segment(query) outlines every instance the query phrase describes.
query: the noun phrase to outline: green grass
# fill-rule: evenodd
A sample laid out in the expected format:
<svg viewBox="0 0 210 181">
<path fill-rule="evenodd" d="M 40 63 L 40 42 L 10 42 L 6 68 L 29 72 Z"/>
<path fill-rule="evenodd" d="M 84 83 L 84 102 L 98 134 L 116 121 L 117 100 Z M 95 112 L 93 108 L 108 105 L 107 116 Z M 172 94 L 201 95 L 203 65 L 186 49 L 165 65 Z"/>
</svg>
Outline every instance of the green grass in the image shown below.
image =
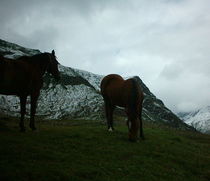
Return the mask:
<svg viewBox="0 0 210 181">
<path fill-rule="evenodd" d="M 65 181 L 79 181 L 83 180 L 102 181 L 121 181 L 134 180 L 143 181 L 172 180 L 177 181 L 181 180 L 210 181 L 210 136 L 192 132 L 179 131 L 148 124 L 144 128 L 146 140 L 135 143 L 131 143 L 127 139 L 128 132 L 126 126 L 119 124 L 116 127 L 116 131 L 111 133 L 106 130 L 106 126 L 98 123 L 92 123 L 80 121 L 76 125 L 74 121 L 68 120 L 60 122 L 47 122 L 37 124 L 39 129 L 35 132 L 30 131 L 28 127 L 26 133 L 19 133 L 18 123 L 10 120 L 0 119 L 0 180 L 20 180 L 26 181 L 30 180 L 49 181 L 60 180 Z"/>
</svg>

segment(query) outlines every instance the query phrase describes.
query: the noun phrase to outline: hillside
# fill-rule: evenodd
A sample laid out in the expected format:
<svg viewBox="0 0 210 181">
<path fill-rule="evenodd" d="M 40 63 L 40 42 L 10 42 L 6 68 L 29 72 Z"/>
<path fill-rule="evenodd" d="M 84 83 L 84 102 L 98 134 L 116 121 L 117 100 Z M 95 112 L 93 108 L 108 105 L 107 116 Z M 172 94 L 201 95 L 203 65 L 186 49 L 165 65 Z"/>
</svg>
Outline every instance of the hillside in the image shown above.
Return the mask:
<svg viewBox="0 0 210 181">
<path fill-rule="evenodd" d="M 38 122 L 38 132 L 27 131 L 25 134 L 19 132 L 17 124 L 18 120 L 10 120 L 0 119 L 0 146 L 0 180 L 14 181 L 67 181 L 71 180 L 76 181 L 85 181 L 89 180 L 94 181 L 149 181 L 184 181 L 210 181 L 210 136 L 194 132 L 180 131 L 163 127 L 159 127 L 155 124 L 147 123 L 144 128 L 146 140 L 141 140 L 137 143 L 130 143 L 127 139 L 127 127 L 119 122 L 116 127 L 116 131 L 111 133 L 106 130 L 106 126 L 92 120 L 89 122 L 80 120 L 44 121 Z"/>
<path fill-rule="evenodd" d="M 100 94 L 99 86 L 103 76 L 94 74 L 89 72 L 59 65 L 59 69 L 61 73 L 61 79 L 59 82 L 55 82 L 48 74 L 45 75 L 44 80 L 44 84 L 38 103 L 37 115 L 45 119 L 51 119 L 76 118 L 89 119 L 104 120 L 104 105 L 102 97 Z M 140 78 L 136 76 L 136 78 L 143 89 L 145 97 L 143 108 L 143 119 L 149 121 L 153 122 L 157 122 L 181 129 L 191 129 L 191 127 L 184 123 L 172 112 L 165 106 L 163 102 L 150 92 L 149 88 L 146 86 Z M 30 56 L 41 52 L 38 50 L 34 50 L 25 48 L 18 45 L 7 42 L 3 40 L 0 40 L 0 54 L 12 58 L 16 58 L 20 56 L 25 55 Z M 4 96 L 0 95 L 0 113 L 2 113 L 13 116 L 18 116 L 20 107 L 18 98 L 13 96 Z M 122 114 L 119 109 L 119 114 Z M 29 104 L 27 108 L 29 110 Z M 59 56 L 58 59 L 59 62 Z"/>
<path fill-rule="evenodd" d="M 202 108 L 196 111 L 184 113 L 180 113 L 178 114 L 180 118 L 184 120 L 185 122 L 186 123 L 192 126 L 197 130 L 204 133 L 210 134 L 210 106 L 208 106 L 203 108 Z"/>
</svg>

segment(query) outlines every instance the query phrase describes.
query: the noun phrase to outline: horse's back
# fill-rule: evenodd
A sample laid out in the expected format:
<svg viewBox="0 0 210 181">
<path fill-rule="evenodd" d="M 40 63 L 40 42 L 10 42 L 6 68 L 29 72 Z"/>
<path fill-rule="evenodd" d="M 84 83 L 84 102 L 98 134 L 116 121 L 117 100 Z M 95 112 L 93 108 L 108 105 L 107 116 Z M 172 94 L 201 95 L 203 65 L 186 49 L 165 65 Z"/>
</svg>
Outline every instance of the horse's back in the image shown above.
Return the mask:
<svg viewBox="0 0 210 181">
<path fill-rule="evenodd" d="M 124 92 L 123 88 L 125 80 L 119 75 L 115 74 L 111 74 L 104 77 L 101 83 L 101 93 L 104 99 L 109 101 L 113 103 L 112 104 L 123 107 L 125 106 L 125 102 L 123 96 Z"/>
<path fill-rule="evenodd" d="M 104 98 L 110 101 L 115 105 L 123 107 L 127 107 L 130 102 L 131 96 L 135 94 L 135 97 L 138 102 L 143 98 L 143 92 L 142 92 L 140 87 L 136 81 L 132 78 L 125 80 L 119 75 L 115 74 L 111 74 L 104 77 L 101 83 L 101 93 Z"/>
<path fill-rule="evenodd" d="M 100 87 L 101 87 L 101 91 L 102 95 L 106 95 L 109 90 L 112 89 L 119 89 L 123 83 L 124 81 L 124 80 L 120 75 L 114 74 L 110 74 L 106 76 L 102 79 Z"/>
</svg>

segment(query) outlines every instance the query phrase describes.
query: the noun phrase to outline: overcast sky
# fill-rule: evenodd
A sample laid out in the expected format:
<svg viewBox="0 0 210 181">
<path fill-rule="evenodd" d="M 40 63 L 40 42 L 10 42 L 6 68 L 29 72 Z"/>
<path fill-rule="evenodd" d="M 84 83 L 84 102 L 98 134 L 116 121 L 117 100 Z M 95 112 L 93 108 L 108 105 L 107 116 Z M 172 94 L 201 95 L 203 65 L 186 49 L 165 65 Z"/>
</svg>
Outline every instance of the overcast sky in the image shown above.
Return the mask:
<svg viewBox="0 0 210 181">
<path fill-rule="evenodd" d="M 66 66 L 77 68 L 104 75 L 112 73 L 116 73 L 126 76 L 138 75 L 158 98 L 162 99 L 166 106 L 175 112 L 184 111 L 191 111 L 210 104 L 210 0 L 33 0 L 0 0 L 0 38 L 27 47 L 49 52 L 54 48 L 60 63 Z"/>
</svg>

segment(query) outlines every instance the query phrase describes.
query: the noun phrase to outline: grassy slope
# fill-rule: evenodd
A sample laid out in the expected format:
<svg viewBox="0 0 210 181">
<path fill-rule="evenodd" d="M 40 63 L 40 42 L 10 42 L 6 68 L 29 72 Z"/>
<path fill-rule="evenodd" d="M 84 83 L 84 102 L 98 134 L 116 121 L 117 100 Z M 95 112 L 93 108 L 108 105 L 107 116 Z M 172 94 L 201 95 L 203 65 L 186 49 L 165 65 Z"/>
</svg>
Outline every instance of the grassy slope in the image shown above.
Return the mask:
<svg viewBox="0 0 210 181">
<path fill-rule="evenodd" d="M 82 123 L 75 125 L 58 125 L 47 123 L 39 124 L 39 131 L 33 132 L 29 130 L 25 133 L 19 133 L 17 124 L 10 120 L 4 120 L 0 119 L 0 180 L 47 180 L 51 181 L 58 180 L 71 180 L 75 181 L 79 180 L 114 181 L 132 180 L 133 181 L 138 180 L 144 181 L 171 180 L 210 180 L 210 136 L 204 135 L 197 133 L 185 132 L 162 128 L 152 125 L 146 125 L 145 132 L 146 140 L 135 143 L 131 143 L 127 141 L 127 128 L 123 125 L 116 125 L 116 132 L 110 133 L 106 131 L 106 126 L 95 123 L 89 124 Z"/>
</svg>

